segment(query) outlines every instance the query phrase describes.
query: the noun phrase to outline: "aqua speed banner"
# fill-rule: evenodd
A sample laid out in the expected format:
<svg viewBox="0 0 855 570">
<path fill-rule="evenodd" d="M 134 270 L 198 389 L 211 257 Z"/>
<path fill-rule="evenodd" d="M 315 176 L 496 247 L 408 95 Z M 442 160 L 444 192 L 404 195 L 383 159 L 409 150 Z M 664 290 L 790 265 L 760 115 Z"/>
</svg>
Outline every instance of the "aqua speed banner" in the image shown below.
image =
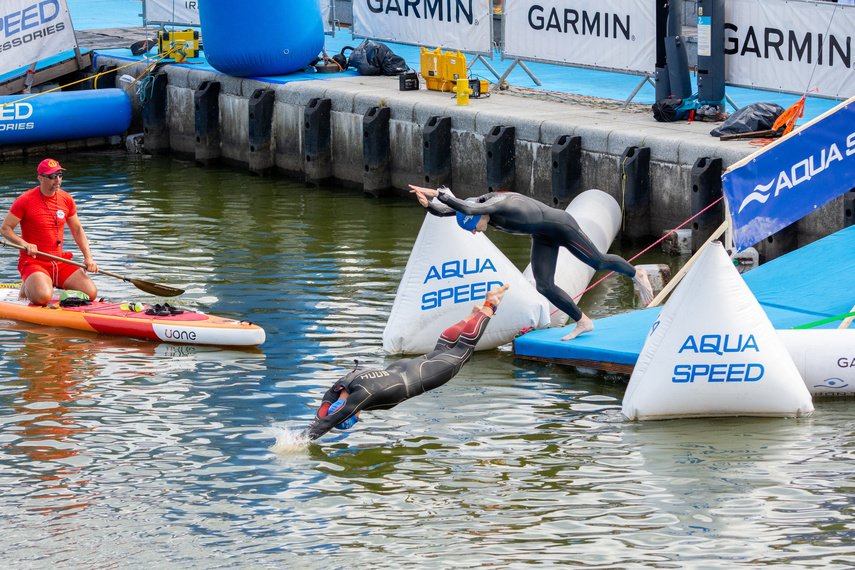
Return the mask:
<svg viewBox="0 0 855 570">
<path fill-rule="evenodd" d="M 74 48 L 76 41 L 69 12 L 65 0 L 3 0 L 0 4 L 0 75 L 13 71 L 44 59 Z"/>
<path fill-rule="evenodd" d="M 746 249 L 798 220 L 852 188 L 855 180 L 855 101 L 854 97 L 763 150 L 739 162 L 733 169 L 722 176 L 723 191 L 728 203 L 733 225 L 734 241 L 737 251 Z"/>
</svg>

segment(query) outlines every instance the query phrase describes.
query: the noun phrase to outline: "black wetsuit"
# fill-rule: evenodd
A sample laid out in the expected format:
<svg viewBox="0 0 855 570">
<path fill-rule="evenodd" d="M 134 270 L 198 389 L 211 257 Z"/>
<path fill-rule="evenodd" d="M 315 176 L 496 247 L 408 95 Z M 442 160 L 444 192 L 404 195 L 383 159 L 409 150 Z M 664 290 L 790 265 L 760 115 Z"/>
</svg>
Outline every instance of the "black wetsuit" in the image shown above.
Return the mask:
<svg viewBox="0 0 855 570">
<path fill-rule="evenodd" d="M 601 253 L 583 232 L 574 218 L 564 210 L 553 208 L 532 198 L 513 192 L 492 192 L 465 202 L 440 189 L 440 205 L 430 201 L 427 211 L 438 216 L 452 216 L 459 212 L 468 215 L 489 215 L 489 226 L 509 234 L 523 234 L 532 236 L 531 265 L 537 291 L 576 322 L 583 314 L 570 295 L 556 285 L 554 279 L 558 256 L 559 247 L 563 246 L 579 259 L 597 271 L 614 271 L 634 278 L 636 269 L 620 256 Z"/>
<path fill-rule="evenodd" d="M 383 370 L 367 370 L 349 373 L 334 384 L 324 395 L 321 406 L 315 418 L 303 433 L 310 439 L 316 439 L 361 410 L 391 409 L 403 401 L 443 385 L 456 375 L 462 367 L 471 357 L 490 320 L 484 313 L 479 312 L 469 320 L 459 322 L 442 333 L 433 351 L 419 357 L 398 360 Z M 349 394 L 343 405 L 331 414 L 326 413 L 331 404 L 339 399 L 339 392 L 344 389 Z"/>
</svg>

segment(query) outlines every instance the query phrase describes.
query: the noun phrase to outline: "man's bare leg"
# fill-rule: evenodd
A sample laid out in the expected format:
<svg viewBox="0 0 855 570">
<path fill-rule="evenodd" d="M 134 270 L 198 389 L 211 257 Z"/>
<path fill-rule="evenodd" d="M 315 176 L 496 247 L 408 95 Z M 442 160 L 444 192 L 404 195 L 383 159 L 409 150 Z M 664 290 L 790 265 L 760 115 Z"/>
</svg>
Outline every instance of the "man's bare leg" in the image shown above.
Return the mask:
<svg viewBox="0 0 855 570">
<path fill-rule="evenodd" d="M 41 305 L 45 305 L 49 303 L 53 295 L 53 284 L 50 277 L 45 273 L 37 271 L 29 276 L 23 283 L 19 291 L 19 298 L 23 300 L 29 300 L 32 304 Z"/>
<path fill-rule="evenodd" d="M 80 291 L 88 295 L 90 299 L 95 300 L 97 296 L 97 287 L 90 277 L 85 273 L 83 269 L 79 269 L 69 276 L 63 284 L 63 289 Z"/>
<path fill-rule="evenodd" d="M 645 307 L 651 303 L 654 299 L 653 290 L 647 274 L 642 268 L 636 266 L 636 273 L 633 279 L 638 285 L 642 302 Z"/>
<path fill-rule="evenodd" d="M 594 322 L 587 316 L 583 312 L 581 318 L 577 321 L 576 325 L 572 331 L 561 339 L 562 341 L 567 340 L 571 340 L 584 333 L 592 331 L 594 328 Z"/>
</svg>

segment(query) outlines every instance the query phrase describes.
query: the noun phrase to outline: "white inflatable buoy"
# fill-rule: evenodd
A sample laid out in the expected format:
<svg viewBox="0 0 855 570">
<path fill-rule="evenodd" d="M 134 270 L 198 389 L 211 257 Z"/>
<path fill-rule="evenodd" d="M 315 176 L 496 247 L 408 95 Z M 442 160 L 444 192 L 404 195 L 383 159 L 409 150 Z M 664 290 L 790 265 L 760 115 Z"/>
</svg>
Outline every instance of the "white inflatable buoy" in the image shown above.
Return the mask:
<svg viewBox="0 0 855 570">
<path fill-rule="evenodd" d="M 651 328 L 629 382 L 623 402 L 622 413 L 628 419 L 635 420 L 723 416 L 805 416 L 813 411 L 811 396 L 786 348 L 760 305 L 740 276 L 720 242 L 713 242 L 701 255 L 694 266 L 675 290 Z"/>
<path fill-rule="evenodd" d="M 592 189 L 581 193 L 567 206 L 566 211 L 574 217 L 582 230 L 601 252 L 607 252 L 619 229 L 621 214 L 620 206 L 612 196 L 598 189 Z M 586 289 L 596 271 L 578 259 L 562 246 L 559 250 L 554 283 L 574 299 Z M 552 327 L 561 327 L 568 321 L 568 315 L 550 303 L 549 310 L 551 317 L 550 323 Z M 535 283 L 530 263 L 523 273 L 533 287 Z"/>
<path fill-rule="evenodd" d="M 800 330 L 779 330 L 778 335 L 787 349 L 802 377 L 809 392 L 814 396 L 855 396 L 855 329 L 814 329 Z"/>
<path fill-rule="evenodd" d="M 548 303 L 504 254 L 482 233 L 475 235 L 460 228 L 454 216 L 441 218 L 427 213 L 409 258 L 383 334 L 383 349 L 390 353 L 422 354 L 433 350 L 439 336 L 443 331 L 468 315 L 475 304 L 483 304 L 486 292 L 506 284 L 511 285 L 475 350 L 491 349 L 510 342 L 525 328 L 546 328 L 549 323 Z"/>
</svg>

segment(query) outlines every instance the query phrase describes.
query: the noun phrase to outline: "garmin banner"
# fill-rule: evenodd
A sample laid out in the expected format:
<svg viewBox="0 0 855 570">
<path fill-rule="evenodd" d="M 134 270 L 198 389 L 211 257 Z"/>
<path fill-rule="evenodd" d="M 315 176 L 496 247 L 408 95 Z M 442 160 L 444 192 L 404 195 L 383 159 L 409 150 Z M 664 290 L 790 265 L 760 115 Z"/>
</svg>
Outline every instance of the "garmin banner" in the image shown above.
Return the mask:
<svg viewBox="0 0 855 570">
<path fill-rule="evenodd" d="M 195 26 L 201 26 L 198 6 L 199 2 L 205 0 L 144 0 L 144 12 L 143 14 L 145 23 L 156 23 L 173 24 Z"/>
<path fill-rule="evenodd" d="M 492 56 L 492 17 L 491 0 L 353 0 L 353 36 L 412 45 L 426 46 Z"/>
<path fill-rule="evenodd" d="M 3 0 L 0 4 L 0 75 L 25 67 L 35 62 L 75 48 L 76 41 L 69 12 L 65 0 Z"/>
<path fill-rule="evenodd" d="M 737 251 L 744 250 L 796 221 L 852 188 L 855 183 L 855 96 L 761 151 L 743 159 L 722 176 L 723 190 L 727 200 L 733 226 L 734 241 Z"/>
<path fill-rule="evenodd" d="M 144 0 L 143 9 L 144 23 L 173 24 L 201 27 L 198 5 L 201 0 Z M 331 5 L 332 0 L 320 0 L 321 12 L 323 19 L 325 33 L 333 31 L 330 21 Z"/>
<path fill-rule="evenodd" d="M 655 42 L 656 38 L 655 1 L 622 0 L 505 0 L 503 4 L 504 18 L 504 40 L 503 59 L 517 59 L 565 64 L 575 66 L 607 69 L 640 74 L 653 74 L 655 65 Z"/>
<path fill-rule="evenodd" d="M 826 2 L 812 2 L 777 0 L 727 0 L 725 7 L 725 24 L 726 82 L 730 85 L 773 90 L 802 94 L 812 87 L 818 87 L 820 97 L 844 99 L 855 93 L 855 74 L 852 47 L 855 30 L 855 7 Z"/>
</svg>

